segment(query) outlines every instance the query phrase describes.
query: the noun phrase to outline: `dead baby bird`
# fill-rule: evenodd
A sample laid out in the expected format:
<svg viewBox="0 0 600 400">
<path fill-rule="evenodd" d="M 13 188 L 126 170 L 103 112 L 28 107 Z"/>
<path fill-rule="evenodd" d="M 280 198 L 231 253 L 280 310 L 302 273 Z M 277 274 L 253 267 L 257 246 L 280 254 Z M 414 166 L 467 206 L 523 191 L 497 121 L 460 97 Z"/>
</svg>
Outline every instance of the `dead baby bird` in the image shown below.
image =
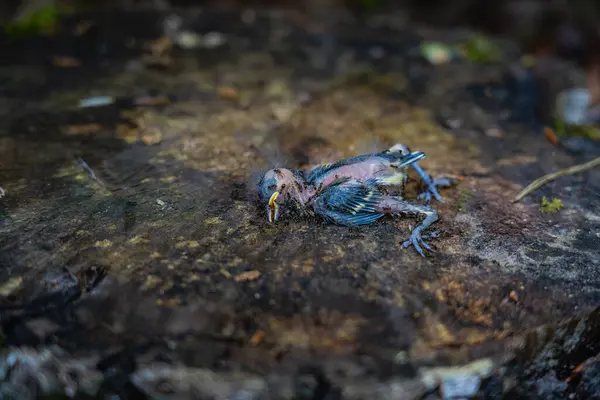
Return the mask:
<svg viewBox="0 0 600 400">
<path fill-rule="evenodd" d="M 437 232 L 422 235 L 422 232 L 438 220 L 438 213 L 427 205 L 433 197 L 443 203 L 437 187 L 447 187 L 457 182 L 453 178 L 433 179 L 415 163 L 427 156 L 422 152 L 411 152 L 405 145 L 397 144 L 386 151 L 347 158 L 332 164 L 320 164 L 305 172 L 282 168 L 272 169 L 263 174 L 258 184 L 258 192 L 261 202 L 266 205 L 268 221 L 273 223 L 279 220 L 282 208 L 290 208 L 301 213 L 321 216 L 327 222 L 345 226 L 355 226 L 371 224 L 387 214 L 394 215 L 425 215 L 424 221 L 413 230 L 409 239 L 402 244 L 405 249 L 412 244 L 420 255 L 424 256 L 422 248 L 433 251 L 425 240 L 436 236 Z M 405 200 L 403 194 L 409 166 L 416 170 L 427 189 L 417 197 L 425 200 L 425 205 L 413 203 Z"/>
</svg>

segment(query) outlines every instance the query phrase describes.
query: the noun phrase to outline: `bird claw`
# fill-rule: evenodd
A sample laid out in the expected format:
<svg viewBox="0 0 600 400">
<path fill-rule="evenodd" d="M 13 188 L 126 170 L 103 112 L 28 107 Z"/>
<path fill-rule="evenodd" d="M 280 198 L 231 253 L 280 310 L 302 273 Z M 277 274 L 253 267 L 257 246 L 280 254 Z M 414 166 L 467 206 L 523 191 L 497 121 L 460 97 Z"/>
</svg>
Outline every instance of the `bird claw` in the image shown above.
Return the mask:
<svg viewBox="0 0 600 400">
<path fill-rule="evenodd" d="M 420 200 L 424 200 L 424 204 L 428 204 L 431 202 L 432 196 L 435 196 L 438 201 L 443 202 L 445 202 L 443 200 L 435 188 L 431 189 L 431 186 L 428 190 L 418 195 L 417 199 Z"/>
<path fill-rule="evenodd" d="M 429 240 L 440 237 L 441 231 L 440 229 L 424 234 L 421 235 L 422 239 L 425 240 Z"/>
<path fill-rule="evenodd" d="M 458 179 L 452 178 L 438 178 L 433 180 L 433 184 L 442 187 L 449 187 L 453 185 L 458 184 L 460 181 Z"/>
<path fill-rule="evenodd" d="M 440 231 L 435 231 L 429 234 L 421 235 L 420 230 L 415 229 L 411 234 L 410 239 L 402 243 L 402 248 L 407 248 L 411 245 L 413 245 L 417 251 L 421 256 L 425 257 L 425 255 L 421 247 L 421 246 L 431 252 L 435 252 L 425 241 L 425 239 L 433 238 L 439 235 Z"/>
<path fill-rule="evenodd" d="M 444 198 L 438 193 L 438 187 L 448 187 L 454 184 L 458 183 L 458 180 L 451 178 L 439 178 L 431 181 L 426 190 L 417 197 L 419 200 L 424 199 L 424 204 L 429 204 L 434 196 L 440 203 L 444 203 Z"/>
</svg>

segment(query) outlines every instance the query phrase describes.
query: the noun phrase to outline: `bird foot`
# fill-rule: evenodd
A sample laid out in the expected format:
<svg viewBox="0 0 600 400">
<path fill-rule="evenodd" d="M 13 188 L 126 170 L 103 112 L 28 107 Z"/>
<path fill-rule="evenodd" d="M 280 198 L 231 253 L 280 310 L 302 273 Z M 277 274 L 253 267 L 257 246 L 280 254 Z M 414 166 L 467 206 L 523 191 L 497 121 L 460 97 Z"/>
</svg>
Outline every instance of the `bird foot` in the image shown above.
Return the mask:
<svg viewBox="0 0 600 400">
<path fill-rule="evenodd" d="M 444 199 L 440 194 L 437 187 L 449 187 L 459 182 L 459 180 L 452 178 L 437 178 L 439 179 L 434 179 L 427 184 L 427 188 L 425 191 L 418 195 L 417 199 L 424 199 L 424 204 L 429 204 L 433 197 L 441 203 L 444 203 Z"/>
<path fill-rule="evenodd" d="M 421 230 L 416 227 L 411 234 L 410 239 L 402 243 L 402 248 L 407 248 L 412 245 L 414 246 L 417 251 L 421 256 L 425 257 L 422 247 L 431 252 L 436 252 L 424 241 L 439 237 L 441 231 L 437 230 L 430 233 L 425 234 L 421 234 Z"/>
</svg>

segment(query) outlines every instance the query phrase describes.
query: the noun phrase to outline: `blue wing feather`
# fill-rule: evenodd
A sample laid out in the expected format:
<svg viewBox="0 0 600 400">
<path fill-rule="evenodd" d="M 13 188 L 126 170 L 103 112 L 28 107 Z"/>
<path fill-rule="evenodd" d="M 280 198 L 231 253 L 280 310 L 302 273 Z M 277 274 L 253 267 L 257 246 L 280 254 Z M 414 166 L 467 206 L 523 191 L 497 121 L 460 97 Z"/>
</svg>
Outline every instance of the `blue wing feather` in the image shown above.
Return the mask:
<svg viewBox="0 0 600 400">
<path fill-rule="evenodd" d="M 331 223 L 339 225 L 349 226 L 353 226 L 368 225 L 374 223 L 385 215 L 376 213 L 372 214 L 353 215 L 345 214 L 337 212 L 330 211 L 328 214 L 322 215 L 325 220 Z"/>
<path fill-rule="evenodd" d="M 386 214 L 377 211 L 377 206 L 380 201 L 382 196 L 381 192 L 373 186 L 354 180 L 345 179 L 330 185 L 314 199 L 313 207 L 316 213 L 320 215 L 329 222 L 341 225 L 352 226 L 371 224 Z"/>
</svg>

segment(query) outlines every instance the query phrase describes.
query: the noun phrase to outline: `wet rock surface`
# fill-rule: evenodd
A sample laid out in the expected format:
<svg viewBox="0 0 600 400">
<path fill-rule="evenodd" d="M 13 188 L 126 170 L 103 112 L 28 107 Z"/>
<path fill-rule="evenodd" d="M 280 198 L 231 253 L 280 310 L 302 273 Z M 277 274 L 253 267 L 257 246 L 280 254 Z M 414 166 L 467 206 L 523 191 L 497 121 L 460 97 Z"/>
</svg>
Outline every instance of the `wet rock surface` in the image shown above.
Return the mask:
<svg viewBox="0 0 600 400">
<path fill-rule="evenodd" d="M 590 398 L 600 393 L 597 377 L 598 307 L 600 297 L 600 170 L 556 180 L 514 205 L 511 200 L 527 183 L 543 174 L 581 162 L 590 155 L 571 155 L 554 148 L 541 133 L 545 89 L 543 65 L 532 72 L 515 67 L 518 56 L 493 64 L 453 63 L 432 67 L 418 56 L 419 36 L 444 35 L 380 19 L 378 26 L 340 23 L 334 43 L 286 24 L 286 15 L 205 13 L 187 15 L 185 26 L 203 34 L 202 46 L 187 50 L 160 44 L 165 14 L 77 16 L 63 34 L 51 39 L 24 41 L 4 39 L 0 75 L 0 183 L 6 194 L 0 200 L 0 314 L 5 351 L 1 372 L 6 395 L 22 390 L 96 396 L 115 393 L 124 398 L 265 398 L 326 399 L 427 398 L 452 393 L 500 398 L 517 393 L 527 398 Z M 446 203 L 432 202 L 440 214 L 441 237 L 430 242 L 438 251 L 428 259 L 400 246 L 417 222 L 412 219 L 385 219 L 373 225 L 355 229 L 326 225 L 316 219 L 286 218 L 274 225 L 268 224 L 263 207 L 253 202 L 253 186 L 260 172 L 275 165 L 299 168 L 388 147 L 401 142 L 429 156 L 419 164 L 435 177 L 464 176 L 460 185 L 442 191 Z M 97 95 L 115 97 L 109 106 L 78 109 L 80 99 Z M 564 208 L 554 215 L 540 212 L 541 196 L 561 198 Z M 583 75 L 555 61 L 571 82 L 583 82 Z M 56 62 L 56 55 L 76 58 L 80 65 L 69 67 Z M 71 33 L 83 21 L 93 21 L 86 34 Z M 409 184 L 406 197 L 416 198 L 416 183 Z"/>
</svg>

